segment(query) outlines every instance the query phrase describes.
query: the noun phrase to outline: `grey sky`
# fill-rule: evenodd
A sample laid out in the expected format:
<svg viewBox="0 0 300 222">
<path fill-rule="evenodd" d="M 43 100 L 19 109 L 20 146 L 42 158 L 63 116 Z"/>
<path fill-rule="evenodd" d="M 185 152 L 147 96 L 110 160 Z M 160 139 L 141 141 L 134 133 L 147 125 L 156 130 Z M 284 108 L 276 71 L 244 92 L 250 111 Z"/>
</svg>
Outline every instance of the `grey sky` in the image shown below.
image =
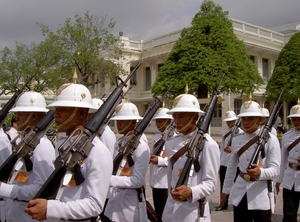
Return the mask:
<svg viewBox="0 0 300 222">
<path fill-rule="evenodd" d="M 15 45 L 15 41 L 26 44 L 33 42 L 39 42 L 43 37 L 39 28 L 35 23 L 38 22 L 48 26 L 54 31 L 58 28 L 60 24 L 64 24 L 65 18 L 73 18 L 76 13 L 83 15 L 87 10 L 94 15 L 102 17 L 113 18 L 116 23 L 114 30 L 114 34 L 118 34 L 119 31 L 123 31 L 124 35 L 133 40 L 145 40 L 177 30 L 190 25 L 191 20 L 200 7 L 202 0 L 98 0 L 0 0 L 1 4 L 0 11 L 0 50 L 6 46 L 11 48 Z M 229 17 L 267 28 L 289 22 L 300 21 L 300 0 L 215 0 L 215 3 L 222 5 L 224 11 L 229 11 Z"/>
</svg>

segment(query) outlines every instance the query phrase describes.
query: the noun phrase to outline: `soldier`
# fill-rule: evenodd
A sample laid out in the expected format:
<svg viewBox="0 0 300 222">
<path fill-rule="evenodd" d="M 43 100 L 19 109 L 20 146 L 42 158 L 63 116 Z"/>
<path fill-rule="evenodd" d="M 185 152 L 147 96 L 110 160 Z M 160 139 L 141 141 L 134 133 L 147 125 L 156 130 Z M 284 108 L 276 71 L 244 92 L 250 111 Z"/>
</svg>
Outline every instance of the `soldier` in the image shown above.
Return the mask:
<svg viewBox="0 0 300 222">
<path fill-rule="evenodd" d="M 77 184 L 71 179 L 67 186 L 62 187 L 58 192 L 59 196 L 52 200 L 40 199 L 36 199 L 29 201 L 25 210 L 33 218 L 37 220 L 58 221 L 71 221 L 75 220 L 82 221 L 90 221 L 102 212 L 108 190 L 110 177 L 112 172 L 112 158 L 109 151 L 96 135 L 92 142 L 92 147 L 88 155 L 80 165 L 80 169 L 78 169 L 84 180 L 81 184 Z M 56 99 L 47 107 L 55 110 L 54 116 L 58 131 L 65 132 L 66 136 L 61 136 L 56 145 L 56 151 L 64 141 L 67 145 L 62 147 L 58 155 L 63 154 L 64 149 L 69 146 L 84 127 L 87 120 L 88 110 L 96 108 L 91 104 L 92 100 L 90 92 L 84 85 L 73 83 L 63 85 L 58 89 Z"/>
<path fill-rule="evenodd" d="M 11 199 L 7 214 L 7 221 L 34 221 L 29 215 L 24 212 L 27 202 L 33 198 L 43 184 L 47 179 L 54 169 L 53 161 L 55 160 L 55 155 L 54 148 L 50 140 L 49 141 L 45 134 L 40 140 L 39 144 L 35 148 L 29 159 L 21 158 L 16 162 L 15 167 L 8 182 L 6 183 L 0 181 L 0 196 L 6 198 Z M 19 97 L 14 108 L 9 111 L 15 113 L 17 123 L 20 131 L 25 134 L 29 132 L 42 118 L 48 110 L 46 108 L 46 103 L 44 97 L 39 93 L 31 91 L 30 92 L 26 92 Z M 26 164 L 32 164 L 32 169 L 26 167 Z"/>
<path fill-rule="evenodd" d="M 269 110 L 265 108 L 262 108 L 261 110 L 263 117 L 262 115 L 262 120 L 260 124 L 262 128 L 265 124 L 266 124 L 269 116 Z M 277 130 L 272 126 L 271 130 L 270 134 L 271 132 L 276 138 L 277 136 Z"/>
<path fill-rule="evenodd" d="M 279 187 L 282 182 L 283 190 L 283 222 L 297 222 L 297 214 L 299 206 L 300 194 L 300 173 L 300 158 L 299 154 L 300 150 L 300 141 L 299 137 L 300 133 L 300 100 L 298 100 L 298 104 L 293 106 L 290 111 L 290 115 L 288 117 L 291 121 L 293 128 L 284 134 L 282 138 L 282 149 L 281 158 L 280 175 L 277 179 L 276 183 L 276 187 L 277 195 L 279 192 Z"/>
<path fill-rule="evenodd" d="M 11 144 L 7 135 L 2 127 L 0 127 L 0 165 L 2 165 L 10 155 L 12 150 L 11 149 Z M 0 198 L 0 219 L 1 221 L 5 221 L 6 219 L 6 213 L 5 206 L 7 201 L 2 198 Z M 1 107 L 0 109 L 1 111 Z"/>
<path fill-rule="evenodd" d="M 168 195 L 167 170 L 168 162 L 168 158 L 165 149 L 164 145 L 161 150 L 159 155 L 151 155 L 150 162 L 151 163 L 150 168 L 150 179 L 149 184 L 152 189 L 153 200 L 155 211 L 159 222 L 163 221 L 161 219 L 163 211 Z M 152 154 L 158 144 L 155 144 L 161 140 L 164 133 L 170 134 L 164 131 L 171 125 L 172 116 L 166 113 L 170 109 L 164 108 L 160 108 L 153 118 L 155 121 L 157 128 L 160 132 L 153 135 L 152 140 Z M 173 137 L 175 134 L 173 130 L 170 133 Z"/>
<path fill-rule="evenodd" d="M 114 145 L 116 141 L 116 137 L 115 134 L 108 125 L 106 125 L 104 130 L 101 136 L 100 135 L 100 139 L 109 150 L 111 152 L 112 158 L 114 154 Z M 95 109 L 99 109 L 103 103 L 102 99 L 94 98 L 92 100 L 92 105 L 93 105 L 97 108 Z M 88 120 L 91 119 L 94 114 L 97 110 L 90 109 L 89 112 L 88 116 Z"/>
<path fill-rule="evenodd" d="M 119 175 L 112 175 L 110 182 L 112 189 L 107 206 L 105 210 L 104 215 L 112 221 L 121 222 L 129 222 L 136 221 L 147 222 L 146 204 L 141 190 L 145 185 L 145 178 L 150 157 L 149 147 L 141 136 L 139 143 L 132 155 L 132 159 L 134 163 L 131 167 L 127 163 L 123 168 Z M 119 134 L 124 135 L 118 139 L 115 145 L 116 156 L 118 152 L 118 147 L 124 145 L 130 135 L 133 131 L 137 123 L 137 121 L 142 119 L 136 106 L 125 98 L 125 102 L 120 104 L 116 107 L 115 116 L 110 119 L 112 120 L 116 120 L 117 129 Z"/>
<path fill-rule="evenodd" d="M 237 117 L 234 111 L 227 111 L 226 114 L 226 118 L 222 119 L 227 123 L 228 128 L 222 130 L 222 141 L 220 149 L 220 167 L 219 171 L 220 183 L 220 195 L 222 192 L 222 190 L 225 178 L 228 163 L 230 156 L 232 152 L 231 146 L 232 136 L 240 133 L 244 131 L 238 127 L 236 131 L 237 132 L 232 132 L 233 129 L 236 123 Z M 228 194 L 225 204 L 222 206 L 217 206 L 215 210 L 217 211 L 226 210 L 228 209 L 228 202 L 229 196 Z"/>
<path fill-rule="evenodd" d="M 198 172 L 194 171 L 190 178 L 189 186 L 183 185 L 176 187 L 179 178 L 187 159 L 186 155 L 183 155 L 175 161 L 174 166 L 169 160 L 168 171 L 168 181 L 169 195 L 163 213 L 162 220 L 170 222 L 180 221 L 189 222 L 198 220 L 200 214 L 204 213 L 205 221 L 210 221 L 210 213 L 208 201 L 204 204 L 204 210 L 199 210 L 200 206 L 200 200 L 212 194 L 215 190 L 217 185 L 219 165 L 220 163 L 220 153 L 218 145 L 207 133 L 204 139 L 205 143 L 202 152 L 201 152 L 197 161 L 200 165 L 200 169 Z M 200 108 L 198 100 L 195 96 L 188 94 L 184 94 L 177 96 L 174 100 L 174 107 L 167 113 L 172 115 L 178 134 L 178 135 L 168 140 L 165 145 L 167 154 L 169 159 L 176 155 L 180 156 L 181 155 L 180 151 L 190 140 L 197 130 L 197 126 L 196 123 L 200 115 L 204 113 Z"/>
<path fill-rule="evenodd" d="M 232 153 L 227 168 L 225 180 L 221 197 L 221 205 L 225 205 L 226 198 L 233 186 L 233 188 L 231 192 L 231 203 L 233 204 L 234 212 L 234 222 L 246 221 L 263 222 L 263 221 L 270 222 L 271 220 L 271 199 L 269 199 L 268 186 L 268 180 L 271 180 L 275 178 L 279 175 L 280 157 L 280 148 L 278 140 L 275 136 L 269 133 L 270 136 L 264 148 L 265 154 L 265 158 L 261 159 L 261 154 L 258 159 L 259 163 L 253 163 L 250 170 L 249 168 L 249 164 L 254 154 L 260 129 L 261 116 L 262 116 L 261 108 L 259 104 L 251 100 L 243 103 L 239 116 L 241 119 L 241 124 L 244 132 L 235 136 L 232 141 Z M 240 173 L 233 185 L 237 167 L 239 167 Z"/>
<path fill-rule="evenodd" d="M 9 136 L 11 142 L 14 141 L 15 137 L 16 139 L 15 143 L 18 144 L 20 141 L 18 130 L 18 126 L 16 122 L 15 116 L 12 116 L 11 121 L 11 126 L 9 130 L 8 129 L 7 133 Z M 17 137 L 19 138 L 16 138 Z"/>
</svg>

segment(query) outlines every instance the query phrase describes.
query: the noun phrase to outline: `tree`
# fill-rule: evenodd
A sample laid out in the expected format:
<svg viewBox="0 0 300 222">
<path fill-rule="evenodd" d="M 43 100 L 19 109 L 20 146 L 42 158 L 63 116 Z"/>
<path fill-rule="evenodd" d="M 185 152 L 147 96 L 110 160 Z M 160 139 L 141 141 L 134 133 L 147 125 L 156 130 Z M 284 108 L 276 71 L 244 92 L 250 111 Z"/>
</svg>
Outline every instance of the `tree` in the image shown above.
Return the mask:
<svg viewBox="0 0 300 222">
<path fill-rule="evenodd" d="M 120 66 L 117 66 L 111 62 L 105 62 L 104 60 L 120 59 L 122 52 L 122 47 L 118 41 L 118 37 L 114 36 L 111 32 L 115 24 L 115 23 L 112 19 L 107 22 L 107 17 L 92 16 L 87 11 L 82 18 L 79 14 L 74 15 L 75 20 L 74 22 L 69 18 L 67 18 L 64 25 L 55 32 L 51 31 L 47 26 L 38 23 L 43 33 L 46 37 L 46 40 L 52 43 L 53 48 L 57 48 L 61 49 L 60 62 L 61 71 L 71 79 L 75 67 L 80 75 L 83 84 L 88 85 L 97 83 L 100 81 L 114 77 L 116 72 L 121 69 Z M 106 58 L 101 57 L 100 54 L 107 54 Z M 91 82 L 86 82 L 89 78 Z M 91 76 L 95 78 L 98 78 L 94 80 Z"/>
<path fill-rule="evenodd" d="M 300 87 L 299 89 L 300 81 L 300 33 L 298 32 L 292 36 L 288 42 L 283 48 L 280 53 L 278 58 L 276 61 L 272 76 L 271 77 L 266 88 L 266 95 L 268 100 L 272 100 L 277 99 L 282 89 L 285 89 L 281 99 L 287 102 L 291 102 L 295 103 L 300 95 Z"/>
<path fill-rule="evenodd" d="M 245 46 L 242 41 L 238 40 L 233 30 L 232 24 L 223 11 L 221 6 L 217 5 L 212 0 L 206 0 L 202 3 L 200 11 L 196 14 L 191 22 L 192 26 L 182 30 L 181 35 L 168 56 L 164 65 L 158 73 L 158 77 L 152 86 L 151 90 L 154 95 L 158 95 L 162 94 L 172 85 L 169 97 L 171 98 L 184 92 L 184 87 L 188 82 L 189 92 L 201 98 L 206 97 L 208 93 L 212 93 L 214 89 L 218 84 L 224 72 L 226 75 L 222 85 L 221 92 L 236 93 L 251 93 L 263 84 L 263 80 L 259 74 L 255 65 L 250 59 Z"/>
<path fill-rule="evenodd" d="M 5 93 L 15 92 L 15 88 L 19 88 L 30 79 L 34 79 L 35 85 L 34 89 L 39 92 L 50 90 L 55 91 L 62 83 L 71 82 L 75 67 L 79 76 L 79 81 L 86 85 L 95 84 L 106 79 L 111 79 L 115 77 L 116 73 L 124 72 L 119 65 L 114 64 L 112 59 L 119 60 L 122 54 L 122 47 L 119 43 L 118 38 L 112 35 L 111 32 L 115 24 L 112 20 L 106 21 L 106 17 L 101 18 L 91 15 L 87 12 L 82 17 L 76 13 L 74 23 L 70 18 L 66 19 L 64 26 L 53 32 L 48 26 L 37 23 L 45 37 L 43 41 L 37 44 L 33 42 L 28 46 L 17 42 L 15 49 L 10 49 L 6 47 L 0 51 L 0 74 L 2 78 L 0 80 L 0 88 L 2 92 L 6 89 Z M 105 53 L 105 58 L 99 56 Z M 30 84 L 26 87 L 30 89 Z"/>
</svg>

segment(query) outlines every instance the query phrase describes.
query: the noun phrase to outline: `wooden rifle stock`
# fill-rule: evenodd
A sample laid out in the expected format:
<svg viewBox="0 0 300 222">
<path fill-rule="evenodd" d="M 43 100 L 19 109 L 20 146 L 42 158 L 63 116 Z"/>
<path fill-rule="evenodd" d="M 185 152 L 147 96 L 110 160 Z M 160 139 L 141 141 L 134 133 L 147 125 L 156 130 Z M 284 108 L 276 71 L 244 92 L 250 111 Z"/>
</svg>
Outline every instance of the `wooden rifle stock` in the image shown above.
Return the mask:
<svg viewBox="0 0 300 222">
<path fill-rule="evenodd" d="M 191 140 L 187 145 L 187 155 L 186 153 L 187 158 L 181 174 L 176 184 L 176 188 L 182 185 L 188 185 L 188 182 L 191 175 L 190 176 L 190 172 L 192 169 L 192 165 L 194 165 L 194 168 L 197 173 L 200 169 L 200 166 L 198 160 L 198 158 L 204 146 L 205 142 L 204 134 L 207 133 L 209 126 L 210 123 L 213 115 L 214 109 L 218 99 L 218 94 L 221 87 L 222 82 L 225 76 L 225 74 L 223 74 L 219 84 L 212 97 L 208 106 L 207 107 L 207 112 L 202 116 L 198 122 L 197 127 L 197 129 Z"/>
<path fill-rule="evenodd" d="M 39 143 L 41 138 L 46 132 L 48 128 L 49 128 L 53 121 L 54 114 L 54 110 L 51 110 L 47 112 L 47 113 L 26 136 L 22 139 L 18 145 L 14 145 L 12 148 L 12 153 L 9 157 L 0 167 L 0 181 L 5 182 L 7 182 L 15 164 L 20 157 L 23 157 L 25 161 L 26 168 L 28 172 L 33 169 L 32 168 L 32 163 L 30 159 L 29 153 L 32 152 Z"/>
<path fill-rule="evenodd" d="M 282 90 L 272 110 L 268 120 L 259 134 L 259 139 L 258 139 L 255 151 L 249 163 L 248 168 L 248 169 L 252 169 L 253 168 L 252 164 L 257 164 L 260 156 L 260 154 L 263 159 L 265 156 L 265 145 L 267 142 L 270 136 L 269 134 L 273 125 L 275 119 L 276 119 L 279 112 L 278 111 L 281 106 L 280 105 L 280 100 L 284 90 Z"/>
</svg>

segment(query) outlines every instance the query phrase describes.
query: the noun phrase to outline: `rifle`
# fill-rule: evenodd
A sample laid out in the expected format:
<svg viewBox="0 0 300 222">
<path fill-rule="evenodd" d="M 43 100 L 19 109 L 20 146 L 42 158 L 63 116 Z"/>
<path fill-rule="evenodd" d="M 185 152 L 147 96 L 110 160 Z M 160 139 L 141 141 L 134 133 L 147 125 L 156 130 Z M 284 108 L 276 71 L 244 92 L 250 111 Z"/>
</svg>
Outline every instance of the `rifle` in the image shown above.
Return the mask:
<svg viewBox="0 0 300 222">
<path fill-rule="evenodd" d="M 225 145 L 225 149 L 227 146 L 231 146 L 232 140 L 234 136 L 238 133 L 238 128 L 240 127 L 241 123 L 241 118 L 238 118 L 237 123 L 236 121 L 235 125 L 231 131 L 229 140 L 228 141 L 226 147 Z"/>
<path fill-rule="evenodd" d="M 164 131 L 163 130 L 162 136 L 154 145 L 154 150 L 152 154 L 153 155 L 160 156 L 164 145 L 166 140 L 170 138 L 174 135 L 174 131 L 176 127 L 173 121 L 173 119 L 171 123 Z"/>
<path fill-rule="evenodd" d="M 127 77 L 124 81 L 119 77 L 116 79 L 119 80 L 119 85 L 117 82 L 117 86 L 107 99 L 88 122 L 85 125 L 83 130 L 78 128 L 74 130 L 67 140 L 62 143 L 58 149 L 60 154 L 55 161 L 55 169 L 37 193 L 34 198 L 39 198 L 50 199 L 56 197 L 61 186 L 67 186 L 71 178 L 70 173 L 76 172 L 80 166 L 78 163 L 82 162 L 86 158 L 87 158 L 93 146 L 92 142 L 95 137 L 100 129 L 105 126 L 105 122 L 106 118 L 111 112 L 111 110 L 114 110 L 120 99 L 123 93 L 123 88 L 127 86 L 127 83 L 133 74 L 139 67 L 142 64 L 139 61 L 132 71 Z M 76 185 L 80 185 L 83 181 L 82 175 L 75 174 Z M 69 146 L 70 139 L 76 134 L 76 138 Z"/>
<path fill-rule="evenodd" d="M 223 75 L 218 86 L 216 90 L 214 90 L 214 94 L 210 101 L 208 107 L 207 105 L 207 110 L 205 113 L 200 119 L 197 124 L 197 130 L 196 132 L 191 139 L 191 141 L 186 145 L 187 147 L 187 155 L 186 153 L 187 158 L 181 174 L 177 182 L 176 187 L 178 187 L 182 185 L 188 185 L 191 172 L 193 174 L 193 170 L 192 166 L 194 165 L 196 173 L 200 170 L 200 166 L 198 160 L 198 158 L 204 146 L 205 141 L 204 134 L 207 133 L 213 114 L 216 103 L 217 103 L 218 95 L 222 82 L 225 76 L 225 74 L 223 74 Z"/>
<path fill-rule="evenodd" d="M 32 168 L 32 163 L 30 159 L 30 153 L 32 153 L 36 146 L 39 144 L 40 140 L 47 130 L 50 127 L 54 120 L 54 110 L 51 110 L 47 112 L 47 113 L 35 126 L 34 128 L 30 130 L 22 140 L 17 145 L 13 143 L 12 146 L 12 153 L 0 167 L 0 181 L 5 182 L 6 182 L 12 179 L 9 179 L 9 178 L 13 169 L 15 164 L 20 157 L 24 158 L 25 165 L 28 172 L 33 169 Z M 19 169 L 24 165 L 22 164 L 23 165 L 18 165 L 17 168 Z M 27 127 L 24 131 L 25 131 L 30 128 Z"/>
<path fill-rule="evenodd" d="M 149 111 L 146 111 L 147 115 L 139 122 L 138 123 L 133 132 L 129 132 L 124 138 L 126 138 L 126 142 L 120 141 L 118 150 L 119 152 L 113 161 L 113 171 L 112 175 L 119 175 L 125 164 L 128 163 L 129 167 L 131 167 L 134 163 L 132 159 L 131 155 L 137 147 L 139 143 L 141 137 L 144 131 L 153 117 L 157 111 L 161 106 L 163 101 L 170 89 L 170 87 L 167 92 L 163 95 L 161 101 L 157 96 L 155 99 L 156 101 Z"/>
<path fill-rule="evenodd" d="M 282 90 L 272 110 L 268 120 L 267 122 L 262 129 L 259 134 L 259 138 L 256 144 L 255 152 L 254 153 L 249 163 L 248 168 L 249 169 L 253 169 L 252 164 L 257 164 L 259 160 L 259 155 L 260 157 L 260 154 L 263 159 L 265 156 L 265 150 L 264 148 L 270 136 L 269 133 L 270 132 L 274 122 L 276 119 L 279 112 L 278 112 L 280 105 L 280 100 L 284 90 Z"/>
</svg>

